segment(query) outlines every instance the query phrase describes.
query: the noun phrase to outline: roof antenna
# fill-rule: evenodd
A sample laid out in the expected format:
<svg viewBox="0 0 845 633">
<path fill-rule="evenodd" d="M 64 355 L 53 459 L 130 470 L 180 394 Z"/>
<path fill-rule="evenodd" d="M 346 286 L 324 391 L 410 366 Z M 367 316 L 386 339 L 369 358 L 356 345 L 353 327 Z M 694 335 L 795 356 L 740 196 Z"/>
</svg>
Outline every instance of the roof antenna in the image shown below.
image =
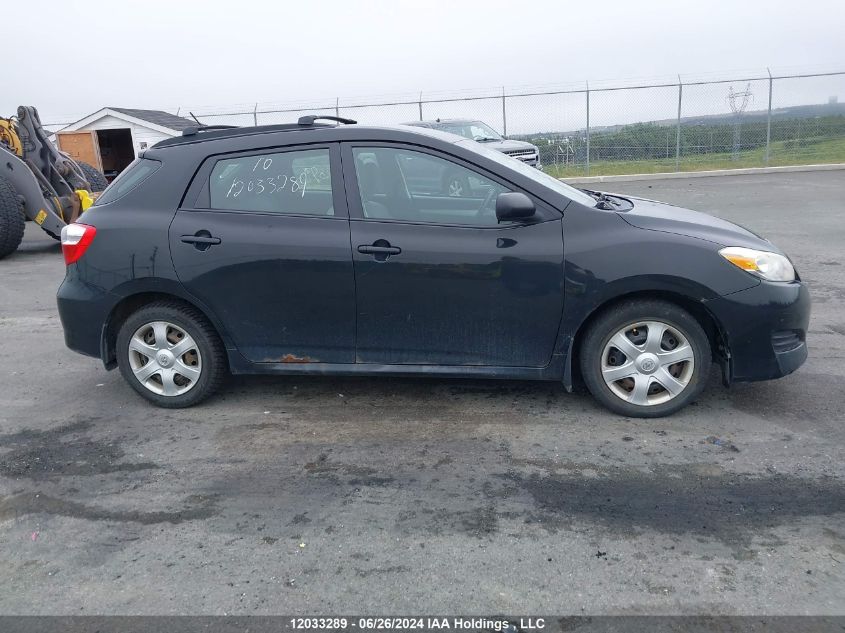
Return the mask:
<svg viewBox="0 0 845 633">
<path fill-rule="evenodd" d="M 190 116 L 194 119 L 197 124 L 201 126 L 203 125 L 192 112 L 189 111 Z"/>
</svg>

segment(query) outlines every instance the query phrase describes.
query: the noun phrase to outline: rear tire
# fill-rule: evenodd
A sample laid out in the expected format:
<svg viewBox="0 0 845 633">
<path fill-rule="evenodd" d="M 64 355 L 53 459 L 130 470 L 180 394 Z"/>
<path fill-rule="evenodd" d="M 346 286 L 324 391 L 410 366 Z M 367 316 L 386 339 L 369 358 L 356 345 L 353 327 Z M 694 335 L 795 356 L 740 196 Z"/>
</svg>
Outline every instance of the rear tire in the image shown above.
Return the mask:
<svg viewBox="0 0 845 633">
<path fill-rule="evenodd" d="M 86 178 L 91 188 L 88 190 L 91 192 L 102 192 L 109 184 L 103 173 L 98 170 L 94 167 L 84 162 L 76 161 Z"/>
<path fill-rule="evenodd" d="M 659 300 L 630 300 L 619 304 L 604 312 L 589 326 L 580 349 L 582 376 L 589 390 L 596 400 L 612 411 L 628 417 L 650 418 L 670 415 L 693 401 L 705 387 L 711 367 L 711 349 L 708 337 L 696 319 L 677 305 Z"/>
<path fill-rule="evenodd" d="M 25 220 L 22 203 L 13 185 L 4 178 L 0 177 L 0 259 L 16 251 L 22 240 L 25 227 Z"/>
<path fill-rule="evenodd" d="M 207 398 L 219 389 L 228 372 L 227 361 L 223 344 L 213 327 L 201 312 L 194 308 L 175 301 L 158 301 L 141 308 L 126 319 L 118 332 L 116 350 L 118 365 L 121 373 L 130 386 L 143 397 L 158 406 L 166 408 L 183 408 L 192 406 Z"/>
</svg>

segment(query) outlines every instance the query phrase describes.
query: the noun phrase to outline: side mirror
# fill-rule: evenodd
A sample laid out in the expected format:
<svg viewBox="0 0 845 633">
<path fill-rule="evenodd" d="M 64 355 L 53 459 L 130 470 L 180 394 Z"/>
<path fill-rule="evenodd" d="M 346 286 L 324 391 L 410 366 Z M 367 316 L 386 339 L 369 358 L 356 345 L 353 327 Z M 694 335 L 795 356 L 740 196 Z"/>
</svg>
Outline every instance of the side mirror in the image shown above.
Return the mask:
<svg viewBox="0 0 845 633">
<path fill-rule="evenodd" d="M 506 192 L 498 195 L 495 208 L 497 218 L 500 222 L 503 221 L 524 220 L 533 217 L 536 212 L 536 208 L 532 200 L 526 195 L 520 192 Z"/>
</svg>

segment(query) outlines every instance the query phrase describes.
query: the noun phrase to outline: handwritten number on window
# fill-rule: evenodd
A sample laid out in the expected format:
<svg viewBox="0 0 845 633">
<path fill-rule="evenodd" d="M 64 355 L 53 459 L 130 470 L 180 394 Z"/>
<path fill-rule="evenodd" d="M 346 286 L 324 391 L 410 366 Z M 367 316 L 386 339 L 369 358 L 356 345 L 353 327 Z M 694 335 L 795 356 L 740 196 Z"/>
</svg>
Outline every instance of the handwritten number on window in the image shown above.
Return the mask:
<svg viewBox="0 0 845 633">
<path fill-rule="evenodd" d="M 242 180 L 235 178 L 232 183 L 226 195 L 227 199 L 230 195 L 235 198 L 243 191 L 244 187 L 244 183 Z"/>
<path fill-rule="evenodd" d="M 246 182 L 238 177 L 234 177 L 226 194 L 226 198 L 236 198 L 244 192 L 254 195 L 270 194 L 287 191 L 304 197 L 309 185 L 327 182 L 330 178 L 328 170 L 325 166 L 313 166 L 295 170 L 299 174 L 280 174 L 251 179 Z M 273 165 L 273 158 L 267 157 L 258 157 L 253 166 L 251 173 L 261 174 L 269 170 Z"/>
</svg>

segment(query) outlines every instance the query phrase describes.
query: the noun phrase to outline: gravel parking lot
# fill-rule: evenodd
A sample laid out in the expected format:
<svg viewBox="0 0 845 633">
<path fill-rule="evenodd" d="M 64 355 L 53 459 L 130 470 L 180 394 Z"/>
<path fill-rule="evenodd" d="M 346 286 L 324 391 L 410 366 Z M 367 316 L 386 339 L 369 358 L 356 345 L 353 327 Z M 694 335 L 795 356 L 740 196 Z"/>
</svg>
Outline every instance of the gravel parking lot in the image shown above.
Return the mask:
<svg viewBox="0 0 845 633">
<path fill-rule="evenodd" d="M 814 299 L 809 362 L 795 374 L 779 381 L 722 388 L 715 373 L 699 403 L 668 419 L 644 421 L 616 417 L 599 408 L 587 394 L 566 394 L 559 384 L 431 379 L 287 377 L 233 379 L 223 394 L 190 411 L 156 410 L 136 396 L 116 372 L 104 372 L 99 361 L 66 351 L 53 297 L 65 270 L 58 246 L 29 223 L 22 250 L 0 263 L 0 614 L 545 613 L 588 614 L 608 613 L 845 614 L 845 311 L 845 216 L 845 170 L 616 183 L 607 187 L 712 212 L 764 234 L 791 254 Z"/>
</svg>

